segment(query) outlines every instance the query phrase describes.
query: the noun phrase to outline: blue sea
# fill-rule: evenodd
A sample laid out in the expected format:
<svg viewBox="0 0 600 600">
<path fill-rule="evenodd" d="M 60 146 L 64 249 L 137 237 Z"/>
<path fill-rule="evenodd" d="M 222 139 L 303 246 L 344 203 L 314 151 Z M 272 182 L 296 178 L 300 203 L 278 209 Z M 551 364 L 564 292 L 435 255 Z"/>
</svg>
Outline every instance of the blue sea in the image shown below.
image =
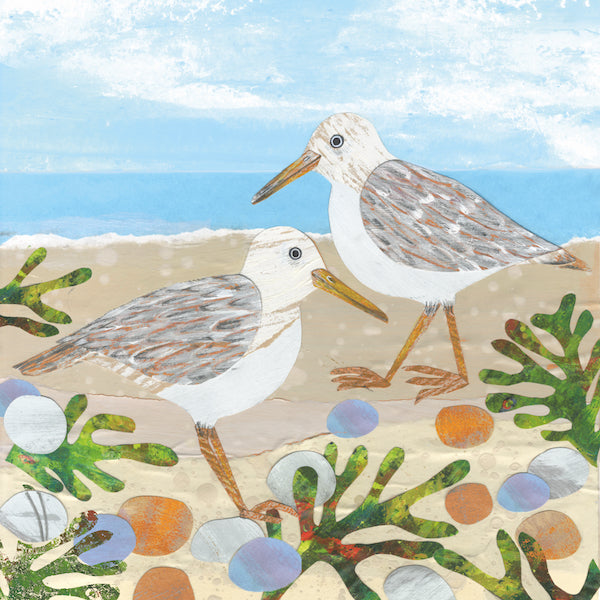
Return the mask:
<svg viewBox="0 0 600 600">
<path fill-rule="evenodd" d="M 329 231 L 327 204 L 330 187 L 325 179 L 314 173 L 308 174 L 258 205 L 251 205 L 250 198 L 275 173 L 178 173 L 40 174 L 0 173 L 0 244 L 15 235 L 54 234 L 73 239 L 110 233 L 139 236 L 157 234 L 170 235 L 204 228 L 252 229 L 280 225 L 290 225 L 308 232 L 325 233 Z M 469 186 L 516 221 L 555 243 L 564 243 L 575 237 L 591 238 L 600 235 L 600 170 L 579 170 L 542 171 L 476 170 L 444 173 Z"/>
</svg>

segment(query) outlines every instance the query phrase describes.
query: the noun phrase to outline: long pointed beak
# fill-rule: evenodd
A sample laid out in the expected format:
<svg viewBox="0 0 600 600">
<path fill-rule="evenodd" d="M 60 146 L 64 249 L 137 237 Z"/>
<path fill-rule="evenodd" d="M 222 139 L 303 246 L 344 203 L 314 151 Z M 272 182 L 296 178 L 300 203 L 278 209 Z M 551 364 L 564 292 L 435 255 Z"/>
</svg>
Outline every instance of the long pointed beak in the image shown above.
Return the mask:
<svg viewBox="0 0 600 600">
<path fill-rule="evenodd" d="M 325 269 L 317 269 L 312 272 L 312 280 L 314 286 L 327 292 L 364 311 L 365 312 L 387 323 L 388 319 L 387 315 L 374 304 L 355 291 Z"/>
<path fill-rule="evenodd" d="M 251 200 L 252 204 L 256 204 L 267 198 L 288 184 L 316 167 L 321 157 L 320 155 L 310 150 L 306 150 L 299 159 L 295 161 L 287 167 L 272 179 L 255 194 Z"/>
</svg>

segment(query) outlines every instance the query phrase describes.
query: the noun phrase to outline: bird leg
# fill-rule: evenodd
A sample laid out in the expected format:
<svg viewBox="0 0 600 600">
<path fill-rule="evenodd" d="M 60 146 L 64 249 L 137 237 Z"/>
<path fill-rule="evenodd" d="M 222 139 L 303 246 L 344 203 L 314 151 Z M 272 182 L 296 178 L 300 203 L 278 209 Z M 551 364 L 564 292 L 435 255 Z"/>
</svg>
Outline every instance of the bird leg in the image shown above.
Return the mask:
<svg viewBox="0 0 600 600">
<path fill-rule="evenodd" d="M 281 518 L 265 514 L 260 511 L 274 509 L 290 513 L 296 517 L 298 516 L 295 510 L 287 505 L 272 500 L 264 502 L 251 509 L 247 508 L 233 474 L 228 460 L 216 431 L 214 427 L 203 427 L 196 423 L 196 429 L 201 452 L 233 502 L 238 509 L 241 517 L 273 523 L 281 523 Z"/>
<path fill-rule="evenodd" d="M 405 343 L 385 377 L 382 377 L 368 368 L 360 367 L 345 367 L 333 369 L 330 374 L 334 376 L 333 381 L 338 384 L 338 391 L 360 387 L 369 388 L 375 387 L 382 388 L 389 387 L 392 379 L 420 337 L 427 329 L 435 316 L 440 305 L 436 304 L 434 305 L 427 305 L 417 321 Z"/>
<path fill-rule="evenodd" d="M 425 386 L 435 386 L 420 390 L 416 398 L 416 404 L 427 397 L 452 392 L 468 385 L 468 378 L 466 366 L 452 305 L 444 306 L 448 326 L 449 334 L 452 345 L 458 373 L 454 373 L 441 369 L 423 365 L 405 367 L 405 370 L 418 372 L 429 377 L 413 377 L 406 382 L 408 383 Z"/>
</svg>

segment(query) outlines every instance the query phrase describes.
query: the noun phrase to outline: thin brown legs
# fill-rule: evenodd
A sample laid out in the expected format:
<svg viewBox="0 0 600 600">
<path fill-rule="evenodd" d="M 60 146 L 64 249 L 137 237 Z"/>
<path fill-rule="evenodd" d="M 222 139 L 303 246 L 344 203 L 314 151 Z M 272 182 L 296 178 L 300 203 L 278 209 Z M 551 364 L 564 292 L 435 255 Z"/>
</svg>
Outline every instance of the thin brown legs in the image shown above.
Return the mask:
<svg viewBox="0 0 600 600">
<path fill-rule="evenodd" d="M 408 380 L 408 383 L 425 386 L 432 386 L 423 389 L 417 394 L 416 403 L 431 396 L 454 391 L 468 385 L 468 378 L 466 366 L 452 305 L 445 305 L 444 310 L 446 317 L 448 329 L 458 373 L 454 373 L 441 369 L 425 365 L 420 365 L 405 367 L 405 370 L 417 372 L 428 376 L 426 377 L 414 377 Z"/>
<path fill-rule="evenodd" d="M 350 389 L 359 387 L 370 388 L 384 388 L 389 386 L 392 379 L 420 337 L 427 329 L 435 316 L 440 305 L 436 304 L 426 306 L 416 323 L 402 348 L 385 377 L 381 376 L 367 368 L 361 367 L 344 367 L 335 369 L 330 373 L 334 376 L 333 381 L 338 384 L 338 390 Z"/>
<path fill-rule="evenodd" d="M 228 460 L 216 431 L 214 427 L 203 427 L 197 423 L 196 429 L 201 451 L 206 460 L 239 511 L 242 517 L 274 523 L 279 523 L 282 519 L 267 515 L 262 512 L 271 509 L 281 510 L 297 516 L 296 511 L 291 507 L 271 500 L 264 502 L 251 509 L 247 508 L 233 474 Z"/>
</svg>

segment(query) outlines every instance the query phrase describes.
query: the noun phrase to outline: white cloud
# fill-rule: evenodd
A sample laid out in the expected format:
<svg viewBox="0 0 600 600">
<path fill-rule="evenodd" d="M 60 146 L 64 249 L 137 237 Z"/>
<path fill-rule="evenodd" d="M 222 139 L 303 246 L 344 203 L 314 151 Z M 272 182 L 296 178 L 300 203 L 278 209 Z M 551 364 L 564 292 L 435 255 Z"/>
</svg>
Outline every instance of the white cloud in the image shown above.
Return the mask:
<svg viewBox="0 0 600 600">
<path fill-rule="evenodd" d="M 600 95 L 600 28 L 597 21 L 564 18 L 574 6 L 585 11 L 584 4 L 569 0 L 563 10 L 558 3 L 523 0 L 381 0 L 350 15 L 339 8 L 333 17 L 311 22 L 300 3 L 283 7 L 274 1 L 266 10 L 263 4 L 245 0 L 5 0 L 0 7 L 0 59 L 12 66 L 49 65 L 74 81 L 90 83 L 104 95 L 141 99 L 196 111 L 236 110 L 260 119 L 311 120 L 341 110 L 413 120 L 432 118 L 460 120 L 479 126 L 532 133 L 543 137 L 558 160 L 577 166 L 600 164 L 600 134 L 595 113 Z"/>
</svg>

